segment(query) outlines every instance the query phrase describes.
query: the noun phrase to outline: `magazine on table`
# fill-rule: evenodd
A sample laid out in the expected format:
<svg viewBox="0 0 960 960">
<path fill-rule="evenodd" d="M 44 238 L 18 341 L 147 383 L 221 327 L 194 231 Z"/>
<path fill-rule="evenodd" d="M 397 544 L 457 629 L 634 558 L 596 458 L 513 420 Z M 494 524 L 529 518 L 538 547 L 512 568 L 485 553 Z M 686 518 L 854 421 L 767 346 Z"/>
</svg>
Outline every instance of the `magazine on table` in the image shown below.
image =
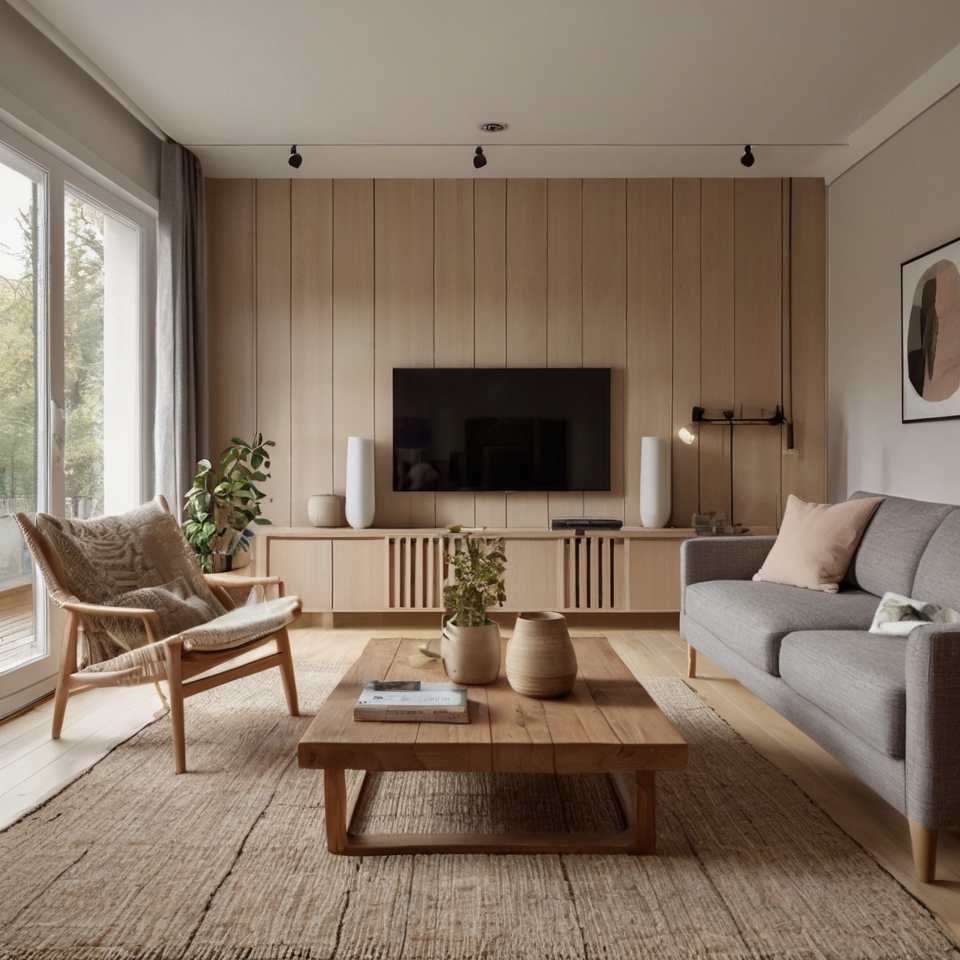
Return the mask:
<svg viewBox="0 0 960 960">
<path fill-rule="evenodd" d="M 395 721 L 463 723 L 469 722 L 466 687 L 452 682 L 404 681 L 373 680 L 366 683 L 354 708 L 354 719 L 360 721 Z"/>
</svg>

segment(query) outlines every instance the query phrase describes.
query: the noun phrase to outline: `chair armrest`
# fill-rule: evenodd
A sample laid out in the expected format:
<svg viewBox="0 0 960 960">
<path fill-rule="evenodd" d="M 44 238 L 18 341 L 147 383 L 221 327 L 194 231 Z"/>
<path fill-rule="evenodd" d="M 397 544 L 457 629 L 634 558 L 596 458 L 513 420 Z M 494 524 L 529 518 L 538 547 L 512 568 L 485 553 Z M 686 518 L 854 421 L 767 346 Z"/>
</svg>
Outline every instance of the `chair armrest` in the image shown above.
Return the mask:
<svg viewBox="0 0 960 960">
<path fill-rule="evenodd" d="M 210 588 L 228 610 L 248 602 L 250 592 L 257 587 L 262 587 L 264 599 L 270 599 L 284 596 L 284 582 L 277 576 L 256 577 L 252 576 L 239 576 L 228 573 L 205 573 L 204 578 Z"/>
<path fill-rule="evenodd" d="M 906 642 L 906 672 L 905 813 L 912 821 L 934 829 L 960 826 L 960 720 L 960 624 L 929 624 L 912 630 Z"/>
<path fill-rule="evenodd" d="M 143 621 L 149 642 L 155 642 L 162 637 L 162 628 L 158 614 L 154 610 L 147 608 L 116 607 L 112 606 L 87 603 L 80 601 L 67 601 L 62 604 L 62 608 L 79 616 L 127 618 L 137 618 Z"/>
</svg>

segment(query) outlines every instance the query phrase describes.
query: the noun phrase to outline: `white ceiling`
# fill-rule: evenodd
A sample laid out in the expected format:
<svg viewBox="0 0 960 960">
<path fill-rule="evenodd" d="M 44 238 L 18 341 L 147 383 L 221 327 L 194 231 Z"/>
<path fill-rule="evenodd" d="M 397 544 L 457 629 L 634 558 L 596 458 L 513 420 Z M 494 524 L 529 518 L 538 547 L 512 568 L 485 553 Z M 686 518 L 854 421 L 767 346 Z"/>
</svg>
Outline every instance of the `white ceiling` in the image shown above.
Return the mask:
<svg viewBox="0 0 960 960">
<path fill-rule="evenodd" d="M 198 153 L 208 176 L 751 176 L 814 175 L 832 179 L 960 82 L 960 0 L 269 0 L 9 0 L 64 47 L 107 77 L 162 130 Z M 753 143 L 758 162 L 749 172 L 737 163 L 744 143 Z M 470 163 L 475 145 L 483 144 L 490 163 L 477 175 Z M 298 143 L 305 162 L 295 175 L 286 162 L 291 143 Z M 478 124 L 495 119 L 510 125 L 502 134 L 480 133 Z"/>
</svg>

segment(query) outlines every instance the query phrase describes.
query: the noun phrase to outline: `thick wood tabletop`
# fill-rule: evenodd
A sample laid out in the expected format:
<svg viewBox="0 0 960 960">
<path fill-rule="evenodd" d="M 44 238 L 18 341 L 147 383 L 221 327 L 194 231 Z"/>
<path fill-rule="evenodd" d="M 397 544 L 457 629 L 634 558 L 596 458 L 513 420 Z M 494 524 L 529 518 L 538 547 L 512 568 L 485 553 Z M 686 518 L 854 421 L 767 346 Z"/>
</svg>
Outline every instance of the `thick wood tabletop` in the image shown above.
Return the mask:
<svg viewBox="0 0 960 960">
<path fill-rule="evenodd" d="M 603 637 L 573 639 L 578 661 L 578 677 L 572 692 L 560 698 L 541 700 L 520 696 L 508 685 L 504 667 L 494 684 L 469 686 L 470 724 L 353 721 L 353 708 L 364 684 L 371 679 L 446 680 L 441 663 L 418 652 L 421 641 L 406 639 L 372 639 L 314 718 L 299 745 L 299 766 L 307 768 L 409 771 L 422 770 L 567 773 L 681 770 L 686 764 L 688 745 Z"/>
</svg>

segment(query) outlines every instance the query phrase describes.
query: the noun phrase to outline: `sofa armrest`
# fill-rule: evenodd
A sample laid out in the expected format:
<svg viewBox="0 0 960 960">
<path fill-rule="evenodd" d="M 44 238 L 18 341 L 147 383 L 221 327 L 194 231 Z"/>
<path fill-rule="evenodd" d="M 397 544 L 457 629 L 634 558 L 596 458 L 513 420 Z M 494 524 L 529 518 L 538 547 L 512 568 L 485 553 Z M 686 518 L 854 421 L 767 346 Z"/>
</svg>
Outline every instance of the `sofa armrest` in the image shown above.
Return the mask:
<svg viewBox="0 0 960 960">
<path fill-rule="evenodd" d="M 695 583 L 713 580 L 749 580 L 759 570 L 776 540 L 776 536 L 731 536 L 727 537 L 705 537 L 686 540 L 681 544 L 680 561 L 681 596 L 681 614 L 684 609 L 684 596 L 686 587 Z"/>
<path fill-rule="evenodd" d="M 960 624 L 929 624 L 912 630 L 906 645 L 906 680 L 905 811 L 908 818 L 923 826 L 935 829 L 960 826 L 960 669 Z"/>
</svg>

